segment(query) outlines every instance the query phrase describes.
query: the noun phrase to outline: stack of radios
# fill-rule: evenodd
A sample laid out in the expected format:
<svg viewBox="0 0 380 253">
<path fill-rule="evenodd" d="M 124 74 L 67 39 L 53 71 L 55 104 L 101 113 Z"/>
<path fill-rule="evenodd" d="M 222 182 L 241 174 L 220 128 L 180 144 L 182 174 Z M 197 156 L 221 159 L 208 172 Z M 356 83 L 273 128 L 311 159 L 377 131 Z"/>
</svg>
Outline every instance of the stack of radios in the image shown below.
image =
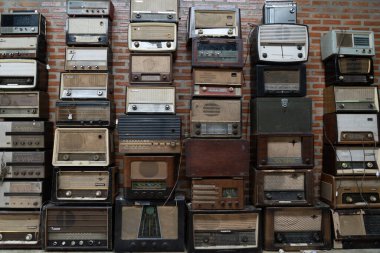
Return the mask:
<svg viewBox="0 0 380 253">
<path fill-rule="evenodd" d="M 296 4 L 292 2 L 267 2 L 264 6 L 264 24 L 257 26 L 250 38 L 251 44 L 252 79 L 251 84 L 252 94 L 251 109 L 251 149 L 253 172 L 251 184 L 252 188 L 252 200 L 255 206 L 264 207 L 264 250 L 277 250 L 282 249 L 292 251 L 311 249 L 326 249 L 331 248 L 329 208 L 325 203 L 314 201 L 314 136 L 312 132 L 312 102 L 310 98 L 306 98 L 306 66 L 302 63 L 308 60 L 309 40 L 308 29 L 306 25 L 296 24 Z"/>
<path fill-rule="evenodd" d="M 0 143 L 0 221 L 2 234 L 0 234 L 1 248 L 41 248 L 40 227 L 40 210 L 45 200 L 49 198 L 51 162 L 52 132 L 52 123 L 47 121 L 49 117 L 48 108 L 48 96 L 46 92 L 48 83 L 46 40 L 46 21 L 44 16 L 37 12 L 17 12 L 1 14 L 0 43 Z"/>
<path fill-rule="evenodd" d="M 112 205 L 114 200 L 116 183 L 112 157 L 113 148 L 112 139 L 113 118 L 112 101 L 110 91 L 111 84 L 110 59 L 111 50 L 110 43 L 113 13 L 113 6 L 111 1 L 82 1 L 68 0 L 67 5 L 66 46 L 65 72 L 61 73 L 61 83 L 59 93 L 60 100 L 56 102 L 56 126 L 52 161 L 53 167 L 51 203 L 44 206 L 44 249 L 49 250 L 112 250 Z"/>
<path fill-rule="evenodd" d="M 244 193 L 245 185 L 249 177 L 249 145 L 247 140 L 242 139 L 241 103 L 243 75 L 243 43 L 241 38 L 240 9 L 232 8 L 209 9 L 197 7 L 193 7 L 189 9 L 188 30 L 188 43 L 192 50 L 193 98 L 191 102 L 190 129 L 190 139 L 185 141 L 186 163 L 186 176 L 191 179 L 191 201 L 188 205 L 188 215 L 187 246 L 188 252 L 205 252 L 224 251 L 255 252 L 261 250 L 259 234 L 260 221 L 259 216 L 261 210 L 246 204 Z"/>
<path fill-rule="evenodd" d="M 323 172 L 321 179 L 321 198 L 330 205 L 332 214 L 334 237 L 334 248 L 379 248 L 380 230 L 378 225 L 380 221 L 380 189 L 379 150 L 378 146 L 379 142 L 379 103 L 378 90 L 376 86 L 371 86 L 374 82 L 373 62 L 372 58 L 375 54 L 374 35 L 373 31 L 351 30 L 347 31 L 333 30 L 321 37 L 321 54 L 325 67 L 325 79 L 327 87 L 324 91 L 324 118 Z"/>
<path fill-rule="evenodd" d="M 177 31 L 179 0 L 130 0 L 130 21 L 128 35 L 128 45 L 131 52 L 129 60 L 130 66 L 129 84 L 126 89 L 126 114 L 119 117 L 118 122 L 119 146 L 119 152 L 125 154 L 124 159 L 123 186 L 124 193 L 116 199 L 115 219 L 119 222 L 115 223 L 115 250 L 119 252 L 131 251 L 135 252 L 144 251 L 184 251 L 185 205 L 184 196 L 174 196 L 174 190 L 178 180 L 181 151 L 181 118 L 176 115 L 176 95 L 173 74 L 173 60 L 177 46 Z"/>
</svg>

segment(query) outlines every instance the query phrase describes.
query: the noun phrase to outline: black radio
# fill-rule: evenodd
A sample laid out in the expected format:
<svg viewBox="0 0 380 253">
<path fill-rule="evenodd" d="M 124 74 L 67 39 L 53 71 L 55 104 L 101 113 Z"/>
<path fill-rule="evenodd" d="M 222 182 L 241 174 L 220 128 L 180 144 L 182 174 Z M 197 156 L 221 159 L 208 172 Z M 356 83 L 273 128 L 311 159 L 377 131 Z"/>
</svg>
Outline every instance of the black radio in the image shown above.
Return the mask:
<svg viewBox="0 0 380 253">
<path fill-rule="evenodd" d="M 0 34 L 24 35 L 32 34 L 36 35 L 41 34 L 46 34 L 46 20 L 44 16 L 39 13 L 35 11 L 31 12 L 23 11 L 22 12 L 2 13 L 0 16 L 1 21 Z"/>
</svg>

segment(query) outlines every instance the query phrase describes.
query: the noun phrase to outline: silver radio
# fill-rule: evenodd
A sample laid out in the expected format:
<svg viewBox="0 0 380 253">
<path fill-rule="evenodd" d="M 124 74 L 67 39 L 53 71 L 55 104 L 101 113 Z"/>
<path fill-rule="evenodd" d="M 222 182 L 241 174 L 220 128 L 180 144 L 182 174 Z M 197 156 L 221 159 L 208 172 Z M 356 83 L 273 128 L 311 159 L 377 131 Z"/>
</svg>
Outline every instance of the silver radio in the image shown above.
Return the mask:
<svg viewBox="0 0 380 253">
<path fill-rule="evenodd" d="M 36 209 L 41 207 L 42 203 L 43 183 L 39 181 L 35 182 L 36 181 L 6 181 L 1 183 L 0 192 L 0 208 L 34 208 Z"/>
<path fill-rule="evenodd" d="M 127 87 L 126 106 L 126 114 L 139 113 L 156 113 L 175 114 L 175 87 L 171 87 L 141 86 L 136 87 L 129 86 Z"/>
<path fill-rule="evenodd" d="M 354 30 L 332 30 L 325 34 L 321 38 L 321 52 L 322 60 L 324 60 L 331 56 L 335 54 L 349 55 L 366 56 L 375 56 L 375 51 L 374 32 L 370 31 Z"/>
<path fill-rule="evenodd" d="M 266 63 L 270 62 L 287 63 L 287 62 L 292 63 L 306 62 L 308 60 L 309 40 L 308 28 L 306 25 L 294 24 L 269 24 L 265 25 L 259 25 L 254 31 L 251 40 L 250 38 L 252 44 L 251 49 L 252 62 L 259 62 Z"/>
<path fill-rule="evenodd" d="M 131 22 L 143 22 L 145 21 L 150 22 L 154 21 L 155 22 L 178 22 L 178 14 L 179 0 L 132 0 L 130 1 L 131 5 Z"/>
<path fill-rule="evenodd" d="M 236 8 L 225 8 L 211 9 L 199 7 L 191 7 L 189 11 L 188 36 L 190 40 L 195 37 L 232 37 L 239 38 L 241 37 L 240 16 L 240 9 Z"/>
<path fill-rule="evenodd" d="M 43 64 L 35 60 L 19 59 L 0 59 L 0 89 L 38 89 L 43 91 L 47 91 L 48 77 L 48 72 L 45 64 Z"/>
<path fill-rule="evenodd" d="M 109 82 L 109 73 L 62 73 L 61 76 L 60 95 L 60 99 L 107 99 L 111 92 Z"/>
<path fill-rule="evenodd" d="M 51 161 L 49 157 L 49 153 L 45 151 L 14 151 L 12 152 L 8 151 L 0 152 L 0 160 L 1 164 L 0 171 L 0 179 L 14 179 L 45 178 L 45 168 Z"/>
<path fill-rule="evenodd" d="M 36 11 L 32 12 L 26 11 L 17 11 L 10 13 L 4 13 L 0 14 L 0 34 L 24 35 L 31 34 L 46 34 L 46 20 L 44 16 Z"/>
<path fill-rule="evenodd" d="M 266 1 L 263 7 L 263 23 L 266 24 L 270 24 L 279 23 L 283 24 L 287 23 L 292 24 L 296 24 L 297 22 L 297 5 L 295 2 L 291 1 Z"/>
<path fill-rule="evenodd" d="M 67 3 L 67 14 L 69 15 L 86 16 L 109 16 L 112 21 L 114 12 L 114 7 L 111 0 L 68 0 Z"/>
<path fill-rule="evenodd" d="M 47 46 L 45 36 L 41 35 L 35 36 L 25 36 L 21 37 L 7 36 L 1 36 L 0 41 L 0 58 L 4 58 L 7 59 L 11 58 L 18 59 L 38 59 L 39 61 L 46 62 L 46 58 L 47 54 L 46 49 Z"/>
<path fill-rule="evenodd" d="M 143 52 L 166 52 L 175 51 L 177 48 L 177 25 L 173 23 L 160 23 L 149 22 L 145 23 L 130 23 L 128 33 L 128 46 L 130 51 Z"/>
<path fill-rule="evenodd" d="M 66 53 L 65 70 L 68 71 L 107 71 L 109 66 L 108 67 L 108 62 L 110 58 L 110 50 L 106 47 L 66 47 Z"/>
<path fill-rule="evenodd" d="M 193 99 L 191 103 L 191 137 L 202 137 L 237 138 L 241 137 L 241 100 L 209 100 Z"/>
<path fill-rule="evenodd" d="M 108 18 L 76 18 L 69 17 L 67 21 L 67 28 L 66 41 L 67 45 L 93 45 L 106 46 L 109 44 L 109 40 L 110 36 L 109 35 L 111 23 Z"/>
</svg>

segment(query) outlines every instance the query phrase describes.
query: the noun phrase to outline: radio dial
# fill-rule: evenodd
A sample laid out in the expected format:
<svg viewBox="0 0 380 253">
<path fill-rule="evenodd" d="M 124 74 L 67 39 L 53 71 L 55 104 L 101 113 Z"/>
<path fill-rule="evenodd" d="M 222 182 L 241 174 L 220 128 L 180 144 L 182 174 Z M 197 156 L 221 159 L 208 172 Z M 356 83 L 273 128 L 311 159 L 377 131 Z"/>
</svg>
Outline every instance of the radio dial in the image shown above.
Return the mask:
<svg viewBox="0 0 380 253">
<path fill-rule="evenodd" d="M 25 237 L 26 242 L 27 241 L 31 241 L 33 237 L 32 234 L 27 234 Z"/>
<path fill-rule="evenodd" d="M 373 168 L 373 163 L 371 162 L 367 162 L 367 167 L 369 168 Z"/>
<path fill-rule="evenodd" d="M 352 197 L 348 196 L 346 198 L 346 202 L 348 203 L 352 203 L 353 201 Z"/>
<path fill-rule="evenodd" d="M 102 193 L 101 191 L 96 191 L 96 196 L 99 197 L 103 194 Z"/>
<path fill-rule="evenodd" d="M 342 168 L 348 168 L 348 164 L 346 163 L 342 163 L 341 167 L 342 165 Z"/>
<path fill-rule="evenodd" d="M 369 198 L 371 202 L 377 202 L 377 197 L 372 195 L 373 196 L 369 196 L 371 197 Z"/>
<path fill-rule="evenodd" d="M 70 191 L 66 191 L 65 195 L 68 197 L 71 197 L 72 196 L 72 192 Z"/>
</svg>

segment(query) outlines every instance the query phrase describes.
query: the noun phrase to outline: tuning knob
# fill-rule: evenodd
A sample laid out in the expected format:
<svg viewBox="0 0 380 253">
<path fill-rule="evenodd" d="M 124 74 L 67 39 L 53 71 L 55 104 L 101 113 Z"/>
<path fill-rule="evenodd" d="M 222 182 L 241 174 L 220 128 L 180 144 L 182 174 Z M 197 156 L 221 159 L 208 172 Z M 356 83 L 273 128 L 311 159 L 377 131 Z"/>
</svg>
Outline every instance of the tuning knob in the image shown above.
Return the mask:
<svg viewBox="0 0 380 253">
<path fill-rule="evenodd" d="M 135 41 L 137 42 L 134 42 L 134 46 L 137 48 L 139 47 L 139 42 Z"/>
<path fill-rule="evenodd" d="M 132 108 L 133 110 L 137 110 L 137 106 L 135 105 L 133 105 Z"/>
<path fill-rule="evenodd" d="M 348 203 L 352 203 L 353 201 L 352 197 L 348 196 L 346 198 L 346 202 Z"/>
<path fill-rule="evenodd" d="M 366 164 L 368 168 L 373 168 L 373 166 L 374 166 L 372 162 L 367 162 L 367 164 Z"/>
<path fill-rule="evenodd" d="M 71 197 L 72 196 L 72 192 L 70 191 L 66 191 L 65 195 L 67 196 L 65 197 Z"/>
<path fill-rule="evenodd" d="M 369 199 L 371 202 L 377 202 L 377 197 L 372 195 L 371 195 Z"/>
<path fill-rule="evenodd" d="M 102 192 L 100 191 L 96 191 L 95 195 L 98 197 L 100 197 L 102 194 Z"/>
<path fill-rule="evenodd" d="M 26 242 L 27 241 L 31 241 L 33 238 L 32 234 L 27 234 L 25 237 Z"/>
<path fill-rule="evenodd" d="M 265 195 L 266 199 L 271 200 L 272 199 L 272 195 L 270 193 L 266 193 Z"/>
<path fill-rule="evenodd" d="M 341 167 L 342 165 L 342 168 L 346 168 L 344 169 L 348 168 L 348 164 L 346 163 L 342 163 Z"/>
<path fill-rule="evenodd" d="M 169 49 L 171 46 L 171 42 L 167 42 L 166 45 Z"/>
</svg>

